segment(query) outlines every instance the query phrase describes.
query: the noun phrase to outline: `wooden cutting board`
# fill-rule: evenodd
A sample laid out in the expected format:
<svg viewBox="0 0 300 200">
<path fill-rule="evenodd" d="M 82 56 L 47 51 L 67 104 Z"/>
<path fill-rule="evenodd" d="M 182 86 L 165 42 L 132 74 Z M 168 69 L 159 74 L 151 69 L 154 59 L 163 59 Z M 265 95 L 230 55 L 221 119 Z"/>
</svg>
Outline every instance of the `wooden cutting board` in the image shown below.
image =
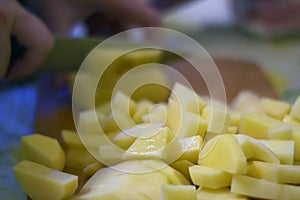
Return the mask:
<svg viewBox="0 0 300 200">
<path fill-rule="evenodd" d="M 60 134 L 62 129 L 67 129 L 76 130 L 73 121 L 71 103 L 71 92 L 67 82 L 62 81 L 62 78 L 57 76 L 48 78 L 40 84 L 38 105 L 36 112 L 36 118 L 34 130 L 36 132 L 55 137 L 60 140 Z M 262 96 L 277 98 L 277 94 L 271 86 L 265 75 L 258 66 L 252 63 L 236 60 L 214 59 L 222 76 L 224 82 L 228 103 L 242 90 L 250 90 Z M 184 61 L 181 61 L 170 64 L 178 71 L 189 78 L 195 90 L 200 94 L 207 94 L 208 92 L 204 82 L 191 67 L 187 66 L 190 65 Z"/>
</svg>

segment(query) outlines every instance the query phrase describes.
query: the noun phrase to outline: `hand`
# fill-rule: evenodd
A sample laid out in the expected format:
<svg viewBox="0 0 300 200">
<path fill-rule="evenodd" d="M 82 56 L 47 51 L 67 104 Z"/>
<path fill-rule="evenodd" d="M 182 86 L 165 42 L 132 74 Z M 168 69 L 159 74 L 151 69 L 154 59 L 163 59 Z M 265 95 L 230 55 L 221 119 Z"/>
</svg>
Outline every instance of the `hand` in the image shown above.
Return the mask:
<svg viewBox="0 0 300 200">
<path fill-rule="evenodd" d="M 52 47 L 54 40 L 52 35 L 45 25 L 36 17 L 27 11 L 20 5 L 16 1 L 8 0 L 1 0 L 0 5 L 0 52 L 0 77 L 3 78 L 6 73 L 8 79 L 14 79 L 31 74 L 34 71 L 41 65 L 46 58 Z M 14 61 L 11 66 L 7 66 L 9 65 L 10 60 L 11 50 L 10 42 L 11 36 L 15 36 L 21 45 L 27 49 L 21 59 Z M 10 67 L 8 74 L 7 73 L 8 68 Z"/>
<path fill-rule="evenodd" d="M 74 24 L 79 21 L 83 21 L 87 19 L 92 15 L 100 13 L 101 15 L 116 21 L 124 25 L 155 26 L 160 26 L 160 17 L 158 13 L 152 8 L 143 0 L 46 0 L 42 1 L 38 0 L 29 0 L 30 5 L 45 22 L 53 32 L 62 35 L 68 35 Z M 101 20 L 98 16 L 99 22 L 100 23 L 96 25 L 101 25 Z"/>
</svg>

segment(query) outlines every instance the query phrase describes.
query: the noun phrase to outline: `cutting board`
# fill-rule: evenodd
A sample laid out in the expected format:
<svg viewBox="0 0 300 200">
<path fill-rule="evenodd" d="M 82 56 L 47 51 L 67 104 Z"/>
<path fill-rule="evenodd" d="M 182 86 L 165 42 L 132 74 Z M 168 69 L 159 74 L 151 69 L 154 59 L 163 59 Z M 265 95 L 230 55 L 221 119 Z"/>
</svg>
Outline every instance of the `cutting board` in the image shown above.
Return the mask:
<svg viewBox="0 0 300 200">
<path fill-rule="evenodd" d="M 34 130 L 39 133 L 56 137 L 61 141 L 60 134 L 62 129 L 68 129 L 75 130 L 72 114 L 71 101 L 71 91 L 68 82 L 64 81 L 60 76 L 52 76 L 54 77 L 49 77 L 41 82 L 39 90 L 39 95 L 38 104 L 36 112 L 36 118 Z M 232 60 L 216 58 L 214 60 L 220 72 L 223 79 L 226 92 L 227 101 L 230 102 L 241 90 L 249 90 L 254 92 L 259 95 L 274 98 L 278 97 L 276 93 L 270 84 L 266 76 L 260 68 L 260 67 L 253 63 L 239 60 Z M 208 91 L 204 81 L 194 69 L 190 67 L 188 63 L 184 61 L 179 61 L 169 64 L 184 75 L 189 78 L 194 89 L 200 94 L 208 94 Z"/>
</svg>

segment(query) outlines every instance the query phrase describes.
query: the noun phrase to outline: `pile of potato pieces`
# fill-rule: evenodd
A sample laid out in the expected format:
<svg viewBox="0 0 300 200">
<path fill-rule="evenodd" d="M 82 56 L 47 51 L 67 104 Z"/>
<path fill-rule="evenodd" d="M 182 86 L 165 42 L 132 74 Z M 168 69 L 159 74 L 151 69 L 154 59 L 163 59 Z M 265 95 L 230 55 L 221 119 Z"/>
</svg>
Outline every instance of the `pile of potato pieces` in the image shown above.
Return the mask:
<svg viewBox="0 0 300 200">
<path fill-rule="evenodd" d="M 297 199 L 300 193 L 300 169 L 298 165 L 300 158 L 300 96 L 292 105 L 283 101 L 266 98 L 260 98 L 249 92 L 243 92 L 239 94 L 230 107 L 218 101 L 213 107 L 211 102 L 202 99 L 190 89 L 176 82 L 172 90 L 172 93 L 167 103 L 156 104 L 147 100 L 136 102 L 121 92 L 117 93 L 112 100 L 112 112 L 110 104 L 103 105 L 97 108 L 97 121 L 91 120 L 94 112 L 90 110 L 80 113 L 78 122 L 80 134 L 85 133 L 89 135 L 90 139 L 85 141 L 85 145 L 89 147 L 98 147 L 99 155 L 104 154 L 103 158 L 112 157 L 109 167 L 92 157 L 81 141 L 79 136 L 76 132 L 65 130 L 61 131 L 65 148 L 63 151 L 60 145 L 55 139 L 37 134 L 23 137 L 21 144 L 24 160 L 15 166 L 15 176 L 29 196 L 33 199 L 74 199 L 78 200 L 89 199 L 160 199 L 164 200 L 175 199 L 248 199 L 252 198 L 267 199 Z M 101 146 L 96 139 L 99 133 L 97 127 L 99 123 L 112 144 L 123 150 L 121 155 L 113 156 L 109 146 Z M 78 193 L 74 195 L 77 185 L 78 177 L 61 171 L 80 171 L 87 176 L 87 181 Z M 149 125 L 145 132 L 141 131 L 141 125 Z M 115 121 L 121 120 L 122 131 Z M 130 135 L 123 131 L 130 129 Z M 143 173 L 130 173 L 135 171 Z"/>
</svg>

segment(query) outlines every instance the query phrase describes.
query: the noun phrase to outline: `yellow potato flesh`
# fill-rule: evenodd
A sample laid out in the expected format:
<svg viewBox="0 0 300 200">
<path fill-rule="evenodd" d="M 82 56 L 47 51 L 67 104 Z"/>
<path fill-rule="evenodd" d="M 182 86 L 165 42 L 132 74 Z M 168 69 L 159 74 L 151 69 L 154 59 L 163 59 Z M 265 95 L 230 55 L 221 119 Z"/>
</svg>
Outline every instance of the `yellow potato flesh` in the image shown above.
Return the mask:
<svg viewBox="0 0 300 200">
<path fill-rule="evenodd" d="M 291 110 L 290 115 L 290 116 L 299 121 L 300 121 L 300 96 L 299 96 L 294 103 Z"/>
<path fill-rule="evenodd" d="M 216 189 L 224 187 L 230 186 L 232 177 L 232 174 L 231 174 L 227 172 L 212 168 L 199 165 L 195 165 L 190 167 L 189 170 L 192 181 L 195 185 L 207 188 Z"/>
<path fill-rule="evenodd" d="M 212 189 L 200 187 L 199 188 L 197 191 L 197 200 L 247 200 L 249 199 L 245 196 L 233 193 L 231 193 L 229 188 L 228 187 L 217 189 Z"/>
<path fill-rule="evenodd" d="M 284 116 L 290 112 L 291 106 L 289 103 L 282 101 L 266 98 L 262 98 L 261 101 L 263 111 L 268 115 L 275 118 L 280 120 L 283 119 Z"/>
<path fill-rule="evenodd" d="M 196 187 L 191 185 L 174 185 L 164 184 L 166 185 L 162 185 L 160 193 L 160 200 L 180 200 L 184 199 L 193 200 L 197 200 L 197 198 Z"/>
<path fill-rule="evenodd" d="M 229 134 L 220 135 L 215 137 L 207 142 L 204 146 L 199 155 L 198 163 L 202 165 L 214 168 L 225 171 L 231 173 L 241 174 L 246 172 L 247 165 L 246 158 L 240 145 L 237 139 L 233 135 Z"/>
<path fill-rule="evenodd" d="M 268 133 L 269 129 L 283 125 L 283 121 L 282 123 L 281 121 L 262 114 L 252 113 L 242 114 L 240 121 L 239 128 L 239 133 L 251 136 L 252 137 L 258 139 L 268 139 Z"/>
<path fill-rule="evenodd" d="M 291 166 L 294 162 L 294 141 L 292 140 L 258 140 L 266 146 L 277 156 L 280 161 L 281 164 L 291 164 Z"/>
<path fill-rule="evenodd" d="M 62 137 L 64 142 L 67 147 L 72 148 L 85 148 L 80 139 L 80 138 L 76 132 L 68 130 L 62 130 Z"/>
<path fill-rule="evenodd" d="M 231 192 L 256 198 L 271 199 L 277 199 L 279 196 L 282 190 L 282 186 L 280 184 L 267 181 L 263 179 L 259 179 L 247 176 L 241 175 L 233 175 L 231 187 Z"/>
<path fill-rule="evenodd" d="M 21 144 L 21 148 L 23 159 L 30 160 L 44 165 L 50 168 L 61 170 L 64 168 L 65 162 L 65 154 L 62 148 L 56 139 L 46 136 L 38 134 L 35 134 L 31 135 L 22 137 Z"/>
<path fill-rule="evenodd" d="M 260 178 L 262 178 L 269 181 L 280 183 L 299 184 L 300 182 L 300 166 L 286 165 L 270 163 L 265 162 L 253 161 L 253 167 L 255 168 L 254 171 L 256 172 L 255 177 Z"/>
<path fill-rule="evenodd" d="M 16 178 L 28 195 L 31 198 L 35 200 L 53 200 L 68 199 L 72 196 L 76 189 L 78 185 L 78 180 L 77 176 L 71 175 L 57 170 L 51 169 L 40 164 L 25 160 L 19 163 L 14 167 L 14 171 Z"/>
<path fill-rule="evenodd" d="M 151 136 L 144 136 L 137 138 L 133 144 L 127 150 L 124 155 L 126 159 L 151 159 L 155 158 L 160 159 L 165 159 L 167 156 L 166 148 L 167 144 L 171 141 L 171 134 L 169 129 L 167 128 L 159 128 L 156 133 L 152 134 L 149 135 Z"/>
<path fill-rule="evenodd" d="M 189 162 L 191 161 L 185 160 L 180 160 L 175 162 L 171 164 L 170 165 L 170 166 L 184 175 L 186 179 L 187 178 L 190 182 L 191 180 L 191 179 L 189 171 L 189 167 L 194 165 L 196 164 Z"/>
<path fill-rule="evenodd" d="M 276 155 L 266 146 L 258 140 L 257 140 L 246 135 L 240 134 L 236 135 L 235 135 L 239 142 L 247 159 L 254 160 L 259 160 L 273 163 L 277 163 L 279 164 L 280 162 Z"/>
<path fill-rule="evenodd" d="M 198 136 L 194 136 L 192 137 L 191 137 L 179 139 L 179 142 L 181 146 L 183 154 L 182 154 L 178 160 L 187 160 L 193 163 L 197 163 L 200 150 L 201 149 L 203 144 L 203 140 L 202 137 Z"/>
</svg>

